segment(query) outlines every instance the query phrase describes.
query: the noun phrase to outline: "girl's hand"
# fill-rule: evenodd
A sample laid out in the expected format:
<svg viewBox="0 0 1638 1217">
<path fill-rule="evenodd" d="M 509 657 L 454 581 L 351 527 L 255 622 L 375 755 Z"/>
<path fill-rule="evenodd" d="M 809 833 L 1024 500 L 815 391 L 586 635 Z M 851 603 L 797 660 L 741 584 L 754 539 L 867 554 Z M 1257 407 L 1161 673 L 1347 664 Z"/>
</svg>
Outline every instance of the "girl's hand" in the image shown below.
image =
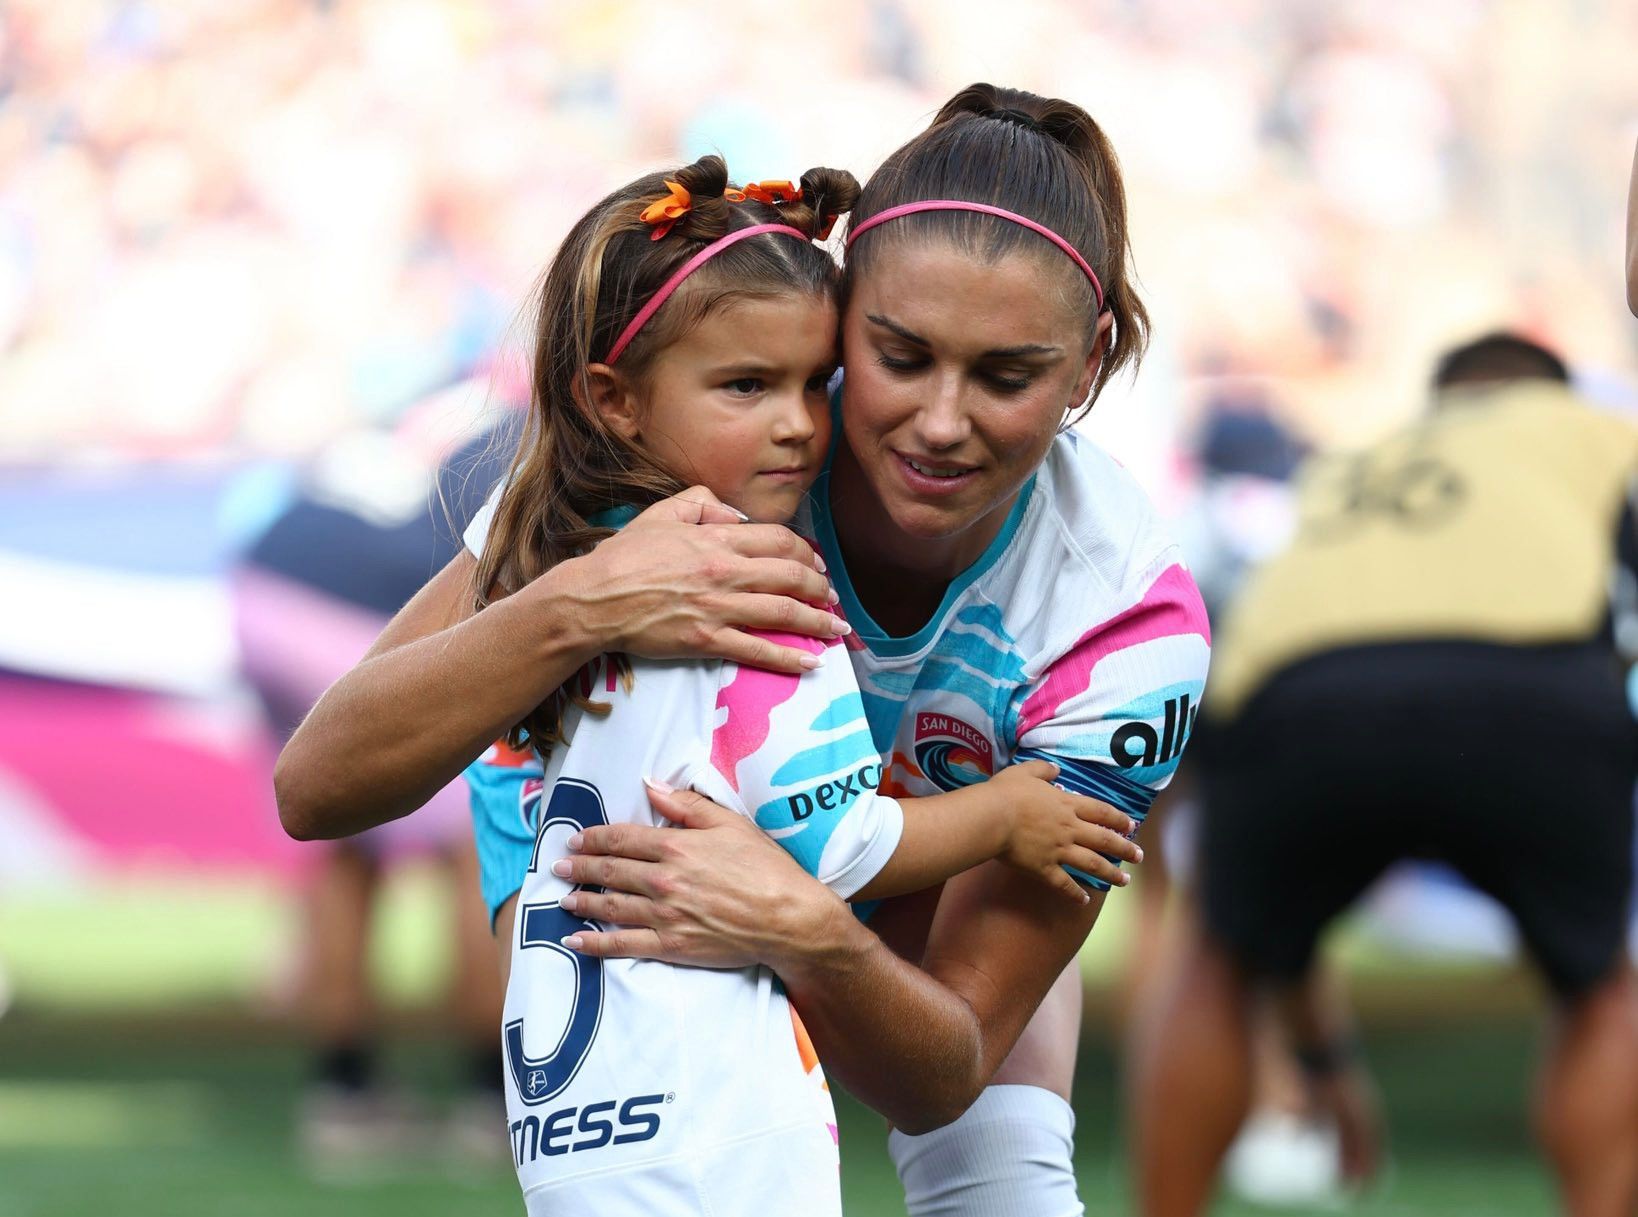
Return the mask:
<svg viewBox="0 0 1638 1217">
<path fill-rule="evenodd" d="M 707 488 L 695 487 L 649 508 L 589 554 L 561 564 L 518 594 L 543 596 L 572 611 L 578 627 L 599 651 L 623 651 L 650 658 L 715 657 L 794 675 L 819 663 L 812 654 L 750 631 L 784 633 L 829 640 L 846 632 L 844 621 L 827 610 L 837 599 L 824 574 L 824 562 L 808 543 L 783 526 L 744 523 L 741 514 L 721 504 Z"/>
<path fill-rule="evenodd" d="M 1137 826 L 1130 816 L 1104 803 L 1051 785 L 1058 774 L 1057 765 L 1031 760 L 1008 767 L 990 779 L 989 784 L 1007 783 L 1011 816 L 1007 843 L 1000 859 L 1048 884 L 1078 904 L 1090 899 L 1086 891 L 1063 868 L 1067 866 L 1104 880 L 1114 886 L 1124 886 L 1130 878 L 1111 858 L 1134 863 L 1142 861 L 1143 850 L 1128 838 Z"/>
</svg>

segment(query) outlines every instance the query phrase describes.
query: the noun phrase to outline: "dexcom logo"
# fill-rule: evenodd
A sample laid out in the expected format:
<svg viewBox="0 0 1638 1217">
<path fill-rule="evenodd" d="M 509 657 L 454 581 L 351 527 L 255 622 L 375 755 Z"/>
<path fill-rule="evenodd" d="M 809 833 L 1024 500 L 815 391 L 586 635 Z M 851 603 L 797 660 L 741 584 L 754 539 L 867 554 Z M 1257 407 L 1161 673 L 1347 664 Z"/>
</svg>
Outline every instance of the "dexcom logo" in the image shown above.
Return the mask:
<svg viewBox="0 0 1638 1217">
<path fill-rule="evenodd" d="M 835 780 L 823 783 L 810 791 L 797 793 L 788 797 L 786 802 L 792 820 L 798 822 L 805 820 L 816 810 L 829 811 L 845 806 L 860 795 L 877 787 L 882 773 L 882 764 L 873 761 L 865 764 L 854 772 Z"/>
<path fill-rule="evenodd" d="M 1149 722 L 1141 720 L 1128 722 L 1116 730 L 1111 740 L 1111 749 L 1114 761 L 1120 768 L 1146 767 L 1167 763 L 1181 754 L 1198 712 L 1198 706 L 1191 706 L 1189 695 L 1185 693 L 1178 698 L 1165 700 L 1162 730 L 1158 733 Z"/>
</svg>

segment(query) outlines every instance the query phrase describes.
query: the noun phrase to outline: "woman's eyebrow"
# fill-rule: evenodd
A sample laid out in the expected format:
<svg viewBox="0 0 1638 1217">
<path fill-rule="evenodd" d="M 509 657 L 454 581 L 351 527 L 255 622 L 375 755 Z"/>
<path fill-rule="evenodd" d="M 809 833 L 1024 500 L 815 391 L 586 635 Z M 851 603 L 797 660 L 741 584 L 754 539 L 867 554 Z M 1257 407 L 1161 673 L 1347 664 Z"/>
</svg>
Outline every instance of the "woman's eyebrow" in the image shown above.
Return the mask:
<svg viewBox="0 0 1638 1217">
<path fill-rule="evenodd" d="M 928 340 L 916 334 L 912 331 L 886 317 L 875 314 L 866 314 L 867 320 L 876 325 L 890 331 L 907 342 L 924 347 L 930 347 Z"/>
<path fill-rule="evenodd" d="M 1038 356 L 1057 355 L 1062 353 L 1063 348 L 1055 345 L 1029 344 L 1021 344 L 1015 346 L 991 349 L 983 353 L 982 358 L 986 359 L 1009 358 L 1027 356 Z"/>
<path fill-rule="evenodd" d="M 1063 347 L 1029 343 L 987 350 L 979 357 L 985 359 L 1000 359 L 1030 356 L 1049 356 L 1062 354 Z M 932 345 L 927 339 L 886 317 L 875 314 L 866 314 L 867 321 L 888 330 L 905 341 L 925 348 Z"/>
</svg>

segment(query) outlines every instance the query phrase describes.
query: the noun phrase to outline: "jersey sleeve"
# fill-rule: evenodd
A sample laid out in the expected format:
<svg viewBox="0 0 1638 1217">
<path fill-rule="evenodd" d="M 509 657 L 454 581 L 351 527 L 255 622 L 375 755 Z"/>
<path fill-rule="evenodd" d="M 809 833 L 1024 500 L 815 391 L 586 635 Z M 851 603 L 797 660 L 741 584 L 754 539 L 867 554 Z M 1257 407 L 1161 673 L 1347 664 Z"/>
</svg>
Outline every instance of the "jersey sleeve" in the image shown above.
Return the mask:
<svg viewBox="0 0 1638 1217">
<path fill-rule="evenodd" d="M 1210 652 L 1210 630 L 1204 606 L 1191 574 L 1175 561 L 1153 578 L 1137 603 L 1086 632 L 1016 693 L 1009 710 L 1014 760 L 1043 759 L 1059 764 L 1061 785 L 1112 804 L 1141 822 L 1154 798 L 1174 774 L 1196 718 L 1204 691 Z"/>
<path fill-rule="evenodd" d="M 781 645 L 801 647 L 819 655 L 821 666 L 798 677 L 724 663 L 719 685 L 709 764 L 698 768 L 692 779 L 697 789 L 749 816 L 808 871 L 846 900 L 879 873 L 900 843 L 904 815 L 897 801 L 877 791 L 883 765 L 867 723 L 858 685 L 843 645 L 788 635 L 764 634 Z"/>
<path fill-rule="evenodd" d="M 476 557 L 481 557 L 484 549 L 500 496 L 507 483 L 504 478 L 496 483 L 483 502 L 475 511 L 462 533 L 464 547 Z"/>
<path fill-rule="evenodd" d="M 475 845 L 479 863 L 481 891 L 492 922 L 504 903 L 521 889 L 533 853 L 543 786 L 543 767 L 534 752 L 515 752 L 501 742 L 493 745 L 463 772 L 469 789 Z"/>
</svg>

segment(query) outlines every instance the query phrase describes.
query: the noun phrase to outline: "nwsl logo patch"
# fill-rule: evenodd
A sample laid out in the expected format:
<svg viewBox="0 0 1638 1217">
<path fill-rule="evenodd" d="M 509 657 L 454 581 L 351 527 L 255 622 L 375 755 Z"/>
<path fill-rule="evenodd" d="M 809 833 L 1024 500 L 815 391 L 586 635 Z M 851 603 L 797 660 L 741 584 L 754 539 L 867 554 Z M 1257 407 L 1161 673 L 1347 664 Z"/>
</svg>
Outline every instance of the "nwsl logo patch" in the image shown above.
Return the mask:
<svg viewBox="0 0 1638 1217">
<path fill-rule="evenodd" d="M 943 714 L 923 712 L 917 715 L 914 750 L 916 763 L 925 776 L 943 790 L 952 790 L 981 782 L 993 774 L 993 748 L 988 738 L 976 728 L 965 722 Z"/>
</svg>

